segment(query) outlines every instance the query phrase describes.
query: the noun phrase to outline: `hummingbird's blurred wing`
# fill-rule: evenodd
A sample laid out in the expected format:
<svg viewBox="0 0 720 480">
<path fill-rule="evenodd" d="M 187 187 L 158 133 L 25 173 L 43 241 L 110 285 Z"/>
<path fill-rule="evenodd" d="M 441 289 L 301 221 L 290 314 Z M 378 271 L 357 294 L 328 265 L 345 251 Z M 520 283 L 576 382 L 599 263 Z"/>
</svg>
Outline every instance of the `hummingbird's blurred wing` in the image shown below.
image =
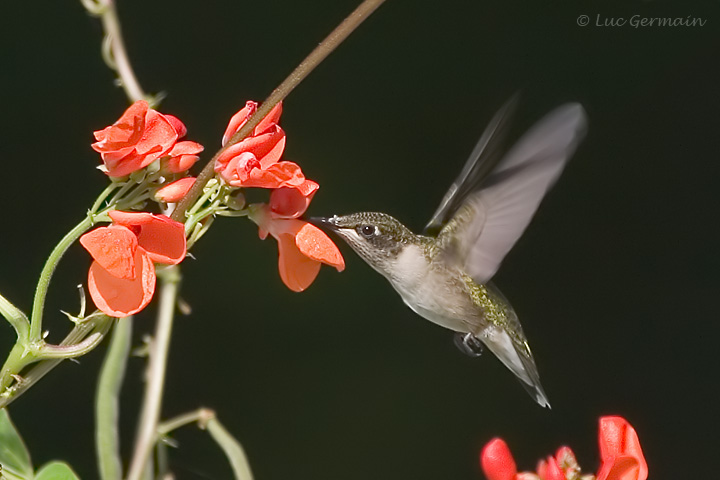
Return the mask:
<svg viewBox="0 0 720 480">
<path fill-rule="evenodd" d="M 438 237 L 443 253 L 450 256 L 479 284 L 485 284 L 492 278 L 506 254 L 525 230 L 543 197 L 555 181 L 586 132 L 586 116 L 583 107 L 576 103 L 568 103 L 556 109 L 544 117 L 525 134 L 518 141 L 479 185 L 457 187 L 457 191 L 468 190 L 454 216 L 443 228 Z"/>
<path fill-rule="evenodd" d="M 519 95 L 515 93 L 501 108 L 493 117 L 472 151 L 461 172 L 451 185 L 431 219 L 425 227 L 424 232 L 430 235 L 437 235 L 443 227 L 457 211 L 463 203 L 468 194 L 475 190 L 481 182 L 497 164 L 502 157 L 503 149 L 503 143 L 505 139 L 512 115 L 517 107 Z"/>
</svg>

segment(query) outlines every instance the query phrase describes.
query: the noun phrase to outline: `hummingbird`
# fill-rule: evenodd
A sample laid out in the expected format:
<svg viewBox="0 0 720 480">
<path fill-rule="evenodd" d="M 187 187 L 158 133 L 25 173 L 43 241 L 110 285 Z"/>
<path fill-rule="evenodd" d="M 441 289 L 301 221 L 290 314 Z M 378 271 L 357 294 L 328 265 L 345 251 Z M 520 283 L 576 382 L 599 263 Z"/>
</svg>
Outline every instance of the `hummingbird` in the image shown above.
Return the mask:
<svg viewBox="0 0 720 480">
<path fill-rule="evenodd" d="M 515 375 L 526 390 L 541 407 L 551 407 L 541 384 L 535 362 L 517 315 L 509 302 L 491 281 L 505 256 L 525 230 L 545 194 L 554 183 L 585 134 L 587 122 L 584 110 L 579 103 L 567 103 L 552 111 L 535 124 L 506 153 L 503 148 L 510 117 L 517 105 L 517 97 L 513 97 L 493 116 L 459 175 L 452 184 L 422 234 L 415 234 L 397 219 L 385 213 L 365 212 L 339 216 L 311 218 L 311 222 L 338 235 L 366 262 L 389 281 L 408 307 L 423 318 L 455 332 L 455 342 L 461 351 L 471 356 L 480 356 L 484 345 Z"/>
</svg>

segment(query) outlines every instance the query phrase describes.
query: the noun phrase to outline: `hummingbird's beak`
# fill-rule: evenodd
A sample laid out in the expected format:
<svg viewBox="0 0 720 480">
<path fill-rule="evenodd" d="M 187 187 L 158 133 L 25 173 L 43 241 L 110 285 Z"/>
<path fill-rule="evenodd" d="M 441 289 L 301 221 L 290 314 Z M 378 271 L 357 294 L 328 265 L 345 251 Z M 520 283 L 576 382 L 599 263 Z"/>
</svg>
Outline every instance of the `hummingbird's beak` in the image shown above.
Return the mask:
<svg viewBox="0 0 720 480">
<path fill-rule="evenodd" d="M 336 217 L 335 216 L 331 217 L 312 217 L 308 219 L 309 223 L 321 228 L 326 228 L 327 230 L 334 231 L 338 230 L 338 227 L 336 223 Z"/>
</svg>

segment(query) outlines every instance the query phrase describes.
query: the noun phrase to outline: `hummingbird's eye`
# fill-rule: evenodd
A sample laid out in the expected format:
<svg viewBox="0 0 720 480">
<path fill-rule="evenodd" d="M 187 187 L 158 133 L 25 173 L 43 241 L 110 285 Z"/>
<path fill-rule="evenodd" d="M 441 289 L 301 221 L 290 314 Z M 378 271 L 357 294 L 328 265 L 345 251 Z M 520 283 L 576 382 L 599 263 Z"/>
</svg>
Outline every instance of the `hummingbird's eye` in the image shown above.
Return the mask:
<svg viewBox="0 0 720 480">
<path fill-rule="evenodd" d="M 373 237 L 376 233 L 376 227 L 371 225 L 364 225 L 358 228 L 361 235 L 367 238 L 369 238 Z"/>
</svg>

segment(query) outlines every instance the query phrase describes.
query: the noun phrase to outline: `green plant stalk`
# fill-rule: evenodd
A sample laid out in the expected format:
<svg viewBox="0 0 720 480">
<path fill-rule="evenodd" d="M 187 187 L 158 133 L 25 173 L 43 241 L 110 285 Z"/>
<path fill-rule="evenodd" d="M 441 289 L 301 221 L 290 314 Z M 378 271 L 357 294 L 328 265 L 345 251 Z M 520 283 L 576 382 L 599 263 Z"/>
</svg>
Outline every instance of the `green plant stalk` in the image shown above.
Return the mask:
<svg viewBox="0 0 720 480">
<path fill-rule="evenodd" d="M 186 212 L 185 227 L 185 232 L 188 239 L 188 249 L 200 238 L 196 236 L 198 226 L 204 219 L 207 215 L 213 215 L 219 211 L 218 206 L 221 204 L 223 187 L 222 183 L 216 180 L 211 180 L 208 184 L 202 196 L 200 196 L 193 206 Z M 212 204 L 201 211 L 200 210 L 205 204 L 212 200 Z"/>
<path fill-rule="evenodd" d="M 63 359 L 56 359 L 41 361 L 30 369 L 23 377 L 22 381 L 15 388 L 11 395 L 6 397 L 0 397 L 0 408 L 4 408 L 15 400 L 50 371 L 60 364 Z M 105 315 L 98 315 L 83 323 L 76 325 L 73 329 L 60 344 L 59 346 L 74 345 L 95 333 L 105 334 L 109 328 L 112 318 Z M 35 356 L 28 360 L 25 350 L 21 344 L 15 344 L 3 368 L 3 374 L 0 383 L 0 392 L 4 392 L 13 381 L 13 374 L 18 374 L 26 365 L 36 360 Z"/>
<path fill-rule="evenodd" d="M 89 216 L 85 218 L 63 237 L 53 250 L 47 260 L 41 272 L 35 293 L 30 323 L 29 341 L 32 342 L 40 341 L 42 337 L 42 325 L 44 305 L 49 285 L 53 274 L 60 260 L 69 247 L 85 233 L 89 228 L 93 226 L 93 219 Z"/>
<path fill-rule="evenodd" d="M 211 436 L 224 452 L 230 463 L 236 480 L 252 480 L 252 475 L 246 455 L 241 445 L 223 426 L 216 418 L 211 418 L 207 423 L 206 427 Z"/>
<path fill-rule="evenodd" d="M 145 392 L 139 421 L 134 450 L 128 473 L 127 480 L 139 480 L 143 478 L 144 471 L 157 437 L 157 428 L 160 412 L 169 347 L 180 279 L 179 267 L 174 266 L 157 273 L 161 284 L 160 295 L 160 301 L 155 336 L 150 347 L 149 362 Z"/>
<path fill-rule="evenodd" d="M 0 314 L 7 319 L 16 332 L 18 340 L 23 343 L 27 341 L 27 338 L 30 324 L 25 314 L 4 297 L 0 294 Z"/>
<path fill-rule="evenodd" d="M 12 348 L 4 364 L 0 373 L 0 392 L 4 395 L 8 395 L 7 388 L 12 384 L 15 375 L 16 375 L 29 363 L 34 360 L 32 357 L 28 359 L 28 350 L 19 340 Z M 4 407 L 5 398 L 0 397 L 0 408 Z M 11 395 L 15 395 L 14 391 Z"/>
<path fill-rule="evenodd" d="M 198 409 L 178 416 L 164 422 L 158 426 L 157 431 L 160 439 L 166 436 L 172 431 L 189 424 L 193 423 L 197 423 L 199 428 L 207 430 L 213 439 L 224 452 L 229 461 L 236 480 L 252 480 L 252 474 L 244 450 L 241 445 L 222 425 L 217 419 L 214 411 L 206 408 L 200 408 Z"/>
<path fill-rule="evenodd" d="M 120 452 L 118 423 L 119 419 L 119 396 L 125 373 L 126 365 L 131 342 L 133 317 L 126 317 L 116 322 L 111 341 L 102 366 L 97 386 L 95 406 L 96 425 L 95 438 L 98 467 L 101 480 L 122 480 L 122 466 Z"/>
<path fill-rule="evenodd" d="M 205 428 L 209 420 L 215 417 L 215 413 L 213 410 L 205 408 L 199 408 L 199 409 L 179 415 L 159 424 L 157 430 L 158 436 L 161 437 L 167 436 L 171 432 L 186 425 L 193 423 L 198 423 L 198 426 L 203 429 Z"/>
<path fill-rule="evenodd" d="M 124 44 L 115 5 L 113 0 L 102 0 L 100 3 L 106 7 L 102 12 L 101 16 L 103 27 L 111 43 L 111 51 L 115 69 L 120 77 L 121 85 L 131 102 L 144 99 L 147 97 L 136 78 L 129 60 Z"/>
<path fill-rule="evenodd" d="M 117 189 L 119 185 L 112 181 L 98 197 L 91 208 L 89 213 L 92 215 L 99 210 L 102 206 L 102 204 L 113 191 L 113 190 Z"/>
<path fill-rule="evenodd" d="M 44 344 L 40 347 L 39 352 L 34 356 L 38 359 L 68 359 L 82 356 L 90 352 L 101 342 L 104 337 L 104 333 L 98 332 L 94 332 L 80 342 L 72 345 L 60 346 L 48 344 Z"/>
</svg>

